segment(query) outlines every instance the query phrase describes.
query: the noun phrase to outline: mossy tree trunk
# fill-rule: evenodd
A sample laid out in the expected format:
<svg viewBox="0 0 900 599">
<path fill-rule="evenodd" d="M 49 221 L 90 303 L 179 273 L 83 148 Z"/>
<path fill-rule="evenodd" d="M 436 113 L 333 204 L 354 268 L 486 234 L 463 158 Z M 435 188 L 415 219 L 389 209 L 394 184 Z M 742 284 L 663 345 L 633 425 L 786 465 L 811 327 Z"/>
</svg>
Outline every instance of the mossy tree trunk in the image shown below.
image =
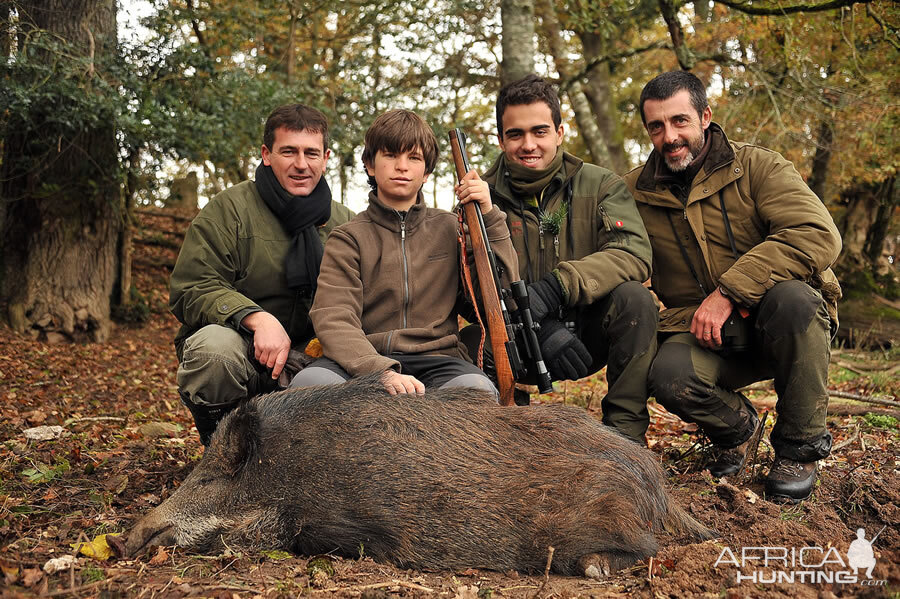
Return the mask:
<svg viewBox="0 0 900 599">
<path fill-rule="evenodd" d="M 845 215 L 840 224 L 843 242 L 843 250 L 837 265 L 842 272 L 853 272 L 861 269 L 876 274 L 885 272 L 883 250 L 893 216 L 900 202 L 900 187 L 895 176 L 877 183 L 861 185 L 845 191 L 840 195 L 846 206 Z"/>
<path fill-rule="evenodd" d="M 110 331 L 110 299 L 118 272 L 120 234 L 123 227 L 123 201 L 119 175 L 113 110 L 107 115 L 88 115 L 84 122 L 93 124 L 87 127 L 60 121 L 60 115 L 76 114 L 85 97 L 53 97 L 49 94 L 35 100 L 28 115 L 16 115 L 22 120 L 4 141 L 2 161 L 2 193 L 6 211 L 0 223 L 0 264 L 3 276 L 0 291 L 7 304 L 10 324 L 16 329 L 50 341 L 71 340 L 105 341 Z M 25 0 L 17 3 L 19 40 L 39 35 L 42 30 L 66 42 L 78 65 L 62 75 L 77 80 L 80 94 L 96 94 L 102 60 L 116 52 L 116 0 Z M 68 60 L 64 53 L 30 48 L 26 42 L 15 49 L 17 60 Z"/>
<path fill-rule="evenodd" d="M 501 40 L 502 50 L 502 59 L 500 71 L 502 86 L 518 80 L 534 72 L 534 62 L 535 48 L 534 7 L 533 0 L 501 0 L 500 4 L 501 10 L 502 34 Z"/>
</svg>

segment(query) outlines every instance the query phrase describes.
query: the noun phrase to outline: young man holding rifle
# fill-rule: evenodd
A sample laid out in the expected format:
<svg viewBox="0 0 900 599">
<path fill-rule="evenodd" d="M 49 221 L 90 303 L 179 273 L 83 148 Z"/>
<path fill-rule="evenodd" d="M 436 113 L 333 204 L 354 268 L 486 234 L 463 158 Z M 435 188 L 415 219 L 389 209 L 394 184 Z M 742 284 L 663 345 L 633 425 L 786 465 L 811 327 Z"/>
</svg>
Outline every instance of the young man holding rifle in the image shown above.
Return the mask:
<svg viewBox="0 0 900 599">
<path fill-rule="evenodd" d="M 544 359 L 554 380 L 583 378 L 607 365 L 608 393 L 602 402 L 603 422 L 643 445 L 648 424 L 646 376 L 656 349 L 657 308 L 650 293 L 641 284 L 650 276 L 651 254 L 649 241 L 633 200 L 622 179 L 606 169 L 586 163 L 560 149 L 564 134 L 558 97 L 551 85 L 533 74 L 502 88 L 496 106 L 499 141 L 503 153 L 483 177 L 490 185 L 492 202 L 506 212 L 508 225 L 519 262 L 519 275 L 527 282 L 532 314 L 540 326 L 538 334 Z"/>
</svg>

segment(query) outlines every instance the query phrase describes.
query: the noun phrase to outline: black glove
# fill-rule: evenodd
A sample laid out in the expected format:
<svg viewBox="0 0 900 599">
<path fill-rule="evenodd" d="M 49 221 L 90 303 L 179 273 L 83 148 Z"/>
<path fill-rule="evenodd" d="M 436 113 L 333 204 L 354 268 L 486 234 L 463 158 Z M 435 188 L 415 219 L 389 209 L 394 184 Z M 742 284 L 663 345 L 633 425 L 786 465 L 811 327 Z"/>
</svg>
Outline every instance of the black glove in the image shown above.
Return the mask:
<svg viewBox="0 0 900 599">
<path fill-rule="evenodd" d="M 547 316 L 556 311 L 560 306 L 563 300 L 563 291 L 560 282 L 553 273 L 549 273 L 541 279 L 527 286 L 531 312 L 534 322 L 539 323 Z"/>
<path fill-rule="evenodd" d="M 589 372 L 589 368 L 592 362 L 592 357 L 584 344 L 559 321 L 550 317 L 542 322 L 538 334 L 540 348 L 552 380 L 576 380 L 586 376 Z"/>
</svg>

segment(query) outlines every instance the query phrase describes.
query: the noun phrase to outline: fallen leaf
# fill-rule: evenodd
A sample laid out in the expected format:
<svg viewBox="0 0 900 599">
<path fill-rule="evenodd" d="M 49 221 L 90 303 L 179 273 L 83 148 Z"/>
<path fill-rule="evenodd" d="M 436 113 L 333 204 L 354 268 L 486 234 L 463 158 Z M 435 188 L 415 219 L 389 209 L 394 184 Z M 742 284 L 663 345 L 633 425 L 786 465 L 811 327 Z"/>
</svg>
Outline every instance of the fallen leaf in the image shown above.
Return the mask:
<svg viewBox="0 0 900 599">
<path fill-rule="evenodd" d="M 34 410 L 26 415 L 26 419 L 33 425 L 39 425 L 44 422 L 47 418 L 47 414 L 42 411 L 38 410 Z"/>
<path fill-rule="evenodd" d="M 23 571 L 22 583 L 26 588 L 30 588 L 39 582 L 43 578 L 44 574 L 40 569 L 36 568 L 30 568 Z"/>
<path fill-rule="evenodd" d="M 43 566 L 42 570 L 48 574 L 53 574 L 61 571 L 70 569 L 77 561 L 76 557 L 72 555 L 65 555 L 58 558 L 54 558 L 47 561 Z"/>
<path fill-rule="evenodd" d="M 163 546 L 159 546 L 156 553 L 153 558 L 149 560 L 150 565 L 157 566 L 165 564 L 169 557 L 169 555 Z"/>
<path fill-rule="evenodd" d="M 89 543 L 77 543 L 71 544 L 71 547 L 83 555 L 99 560 L 106 560 L 113 556 L 112 550 L 107 541 L 107 534 L 103 534 L 96 537 Z"/>
<path fill-rule="evenodd" d="M 15 583 L 18 579 L 19 575 L 19 568 L 16 566 L 8 564 L 4 562 L 0 562 L 0 571 L 2 571 L 5 581 L 7 585 L 11 585 Z"/>
<path fill-rule="evenodd" d="M 754 504 L 760 498 L 756 493 L 749 489 L 744 490 L 744 494 L 750 504 Z"/>
<path fill-rule="evenodd" d="M 318 338 L 313 338 L 307 345 L 304 351 L 309 356 L 316 358 L 324 356 L 324 351 Z"/>
</svg>

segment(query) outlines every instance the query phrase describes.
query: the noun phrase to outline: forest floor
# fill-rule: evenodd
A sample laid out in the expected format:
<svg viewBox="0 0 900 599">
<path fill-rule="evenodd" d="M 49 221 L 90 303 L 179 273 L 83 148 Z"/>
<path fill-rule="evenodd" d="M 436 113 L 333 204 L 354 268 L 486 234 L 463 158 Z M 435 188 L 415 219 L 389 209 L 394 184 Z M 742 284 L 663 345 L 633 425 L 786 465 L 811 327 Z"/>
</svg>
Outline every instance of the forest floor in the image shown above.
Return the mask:
<svg viewBox="0 0 900 599">
<path fill-rule="evenodd" d="M 720 533 L 716 540 L 684 545 L 662 535 L 657 556 L 601 581 L 572 577 L 468 569 L 454 572 L 416 572 L 362 558 L 292 556 L 279 552 L 194 555 L 172 547 L 157 548 L 134 559 L 90 557 L 76 551 L 85 542 L 104 549 L 103 534 L 126 533 L 138 518 L 167 497 L 203 454 L 189 414 L 177 398 L 172 340 L 178 325 L 167 309 L 167 282 L 187 220 L 143 213 L 135 247 L 134 282 L 149 307 L 149 319 L 141 326 L 116 325 L 108 344 L 47 344 L 0 329 L 0 598 L 17 597 L 266 598 L 289 597 L 443 597 L 463 599 L 577 597 L 809 597 L 900 597 L 900 409 L 834 397 L 830 405 L 828 427 L 834 437 L 834 453 L 820 464 L 820 479 L 811 498 L 794 507 L 765 500 L 762 481 L 773 455 L 765 439 L 746 480 L 716 481 L 703 468 L 698 432 L 651 401 L 650 445 L 667 471 L 675 498 L 696 518 Z M 873 397 L 898 397 L 898 350 L 870 352 L 834 350 L 829 376 L 831 390 Z M 557 384 L 556 391 L 536 401 L 579 404 L 597 416 L 606 387 L 602 375 L 574 383 Z M 861 526 L 869 539 L 881 531 L 873 546 L 877 562 L 870 581 L 861 570 L 857 582 L 833 573 L 848 570 L 846 552 Z M 748 393 L 761 413 L 774 410 L 774 392 L 764 383 Z M 26 428 L 61 426 L 60 437 L 42 441 L 26 439 Z M 768 569 L 761 566 L 764 547 L 788 549 L 787 563 L 770 561 Z M 838 576 L 838 582 L 804 582 L 801 574 L 786 578 L 793 570 L 812 570 L 812 576 Z M 56 560 L 65 556 L 78 556 L 71 565 Z M 806 568 L 796 564 L 804 547 Z"/>
</svg>

